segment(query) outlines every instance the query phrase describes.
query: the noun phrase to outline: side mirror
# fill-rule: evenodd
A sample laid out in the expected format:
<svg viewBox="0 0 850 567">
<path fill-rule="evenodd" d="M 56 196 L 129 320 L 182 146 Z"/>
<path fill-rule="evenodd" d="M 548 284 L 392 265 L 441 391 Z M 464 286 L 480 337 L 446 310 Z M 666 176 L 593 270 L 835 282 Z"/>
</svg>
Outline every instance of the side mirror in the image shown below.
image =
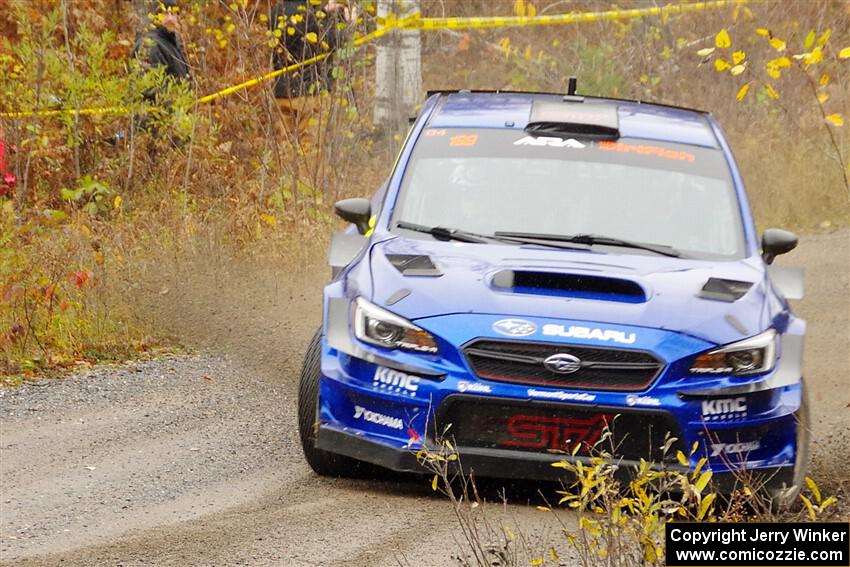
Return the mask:
<svg viewBox="0 0 850 567">
<path fill-rule="evenodd" d="M 798 238 L 796 234 L 782 229 L 770 228 L 763 233 L 762 240 L 762 257 L 767 264 L 771 264 L 776 256 L 789 252 L 797 246 L 798 242 Z"/>
<path fill-rule="evenodd" d="M 348 222 L 355 224 L 359 233 L 364 235 L 369 229 L 369 220 L 371 216 L 371 204 L 369 200 L 364 198 L 351 198 L 338 201 L 334 206 L 335 212 L 339 217 Z"/>
</svg>

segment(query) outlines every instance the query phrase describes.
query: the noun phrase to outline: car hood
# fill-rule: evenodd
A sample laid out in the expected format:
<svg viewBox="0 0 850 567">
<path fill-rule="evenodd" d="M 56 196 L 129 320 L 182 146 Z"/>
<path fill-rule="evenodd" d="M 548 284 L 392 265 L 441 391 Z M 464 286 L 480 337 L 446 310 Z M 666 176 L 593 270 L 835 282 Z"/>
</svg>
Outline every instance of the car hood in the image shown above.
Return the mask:
<svg viewBox="0 0 850 567">
<path fill-rule="evenodd" d="M 763 263 L 757 257 L 734 261 L 682 259 L 650 254 L 603 253 L 595 251 L 550 249 L 534 246 L 515 246 L 438 241 L 394 237 L 371 245 L 370 264 L 372 272 L 372 301 L 411 320 L 456 313 L 496 314 L 508 317 L 553 318 L 648 327 L 679 332 L 717 344 L 723 344 L 756 334 L 766 328 L 779 307 L 777 302 L 767 302 L 768 292 Z"/>
</svg>

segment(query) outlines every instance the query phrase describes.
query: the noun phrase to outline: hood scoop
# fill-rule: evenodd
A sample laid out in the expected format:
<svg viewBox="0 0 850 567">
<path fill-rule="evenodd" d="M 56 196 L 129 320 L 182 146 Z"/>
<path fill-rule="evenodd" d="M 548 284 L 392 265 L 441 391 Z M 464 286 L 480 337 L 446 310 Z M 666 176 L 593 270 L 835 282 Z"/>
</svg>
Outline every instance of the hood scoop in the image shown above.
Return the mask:
<svg viewBox="0 0 850 567">
<path fill-rule="evenodd" d="M 434 264 L 429 256 L 425 255 L 387 254 L 386 258 L 402 275 L 409 276 L 428 276 L 433 277 L 442 276 L 443 274 Z"/>
<path fill-rule="evenodd" d="M 494 275 L 491 284 L 493 288 L 514 293 L 567 297 L 596 300 L 615 301 L 629 303 L 643 303 L 648 299 L 643 288 L 632 280 L 591 275 L 551 272 L 516 270 L 502 270 Z"/>
<path fill-rule="evenodd" d="M 698 294 L 700 298 L 729 302 L 735 302 L 746 294 L 752 286 L 752 282 L 732 280 L 712 277 L 708 279 Z"/>
</svg>

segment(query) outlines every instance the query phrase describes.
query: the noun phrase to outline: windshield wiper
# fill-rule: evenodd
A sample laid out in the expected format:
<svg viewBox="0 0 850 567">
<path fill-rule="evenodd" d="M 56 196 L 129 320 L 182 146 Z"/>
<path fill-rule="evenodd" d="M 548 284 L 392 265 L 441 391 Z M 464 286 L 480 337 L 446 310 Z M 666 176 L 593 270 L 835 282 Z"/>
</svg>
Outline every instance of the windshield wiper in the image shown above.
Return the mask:
<svg viewBox="0 0 850 567">
<path fill-rule="evenodd" d="M 491 236 L 482 235 L 457 229 L 437 226 L 431 227 L 403 221 L 398 221 L 395 226 L 399 228 L 429 234 L 438 240 L 447 241 L 452 240 L 470 243 L 487 243 L 492 240 L 502 240 Z"/>
<path fill-rule="evenodd" d="M 515 237 L 512 233 L 497 233 L 493 235 L 485 235 L 452 228 L 440 227 L 430 227 L 404 221 L 398 221 L 395 226 L 403 229 L 430 234 L 436 239 L 444 241 L 453 240 L 470 243 L 486 243 L 493 241 L 515 244 L 527 244 L 560 249 L 579 250 L 586 250 L 590 247 L 577 242 L 578 245 L 542 240 L 538 238 Z"/>
<path fill-rule="evenodd" d="M 497 231 L 494 236 L 498 237 L 513 238 L 534 241 L 546 241 L 563 242 L 588 245 L 588 246 L 597 245 L 616 246 L 649 251 L 661 255 L 678 258 L 682 256 L 674 247 L 663 245 L 645 244 L 597 234 L 586 234 L 564 235 L 545 234 L 503 231 Z"/>
</svg>

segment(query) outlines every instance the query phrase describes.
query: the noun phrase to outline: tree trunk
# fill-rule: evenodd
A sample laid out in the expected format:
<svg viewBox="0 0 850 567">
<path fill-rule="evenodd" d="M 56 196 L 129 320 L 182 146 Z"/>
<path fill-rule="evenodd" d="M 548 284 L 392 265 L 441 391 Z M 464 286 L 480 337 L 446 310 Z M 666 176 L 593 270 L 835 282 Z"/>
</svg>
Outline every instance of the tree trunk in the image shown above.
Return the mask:
<svg viewBox="0 0 850 567">
<path fill-rule="evenodd" d="M 422 94 L 420 30 L 395 30 L 384 36 L 379 42 L 376 53 L 376 77 L 374 119 L 375 124 L 383 127 L 392 134 L 403 133 L 407 128 L 409 117 L 413 116 L 416 106 L 421 102 Z M 420 0 L 378 0 L 378 17 L 385 17 L 391 13 L 400 19 L 419 11 Z"/>
</svg>

